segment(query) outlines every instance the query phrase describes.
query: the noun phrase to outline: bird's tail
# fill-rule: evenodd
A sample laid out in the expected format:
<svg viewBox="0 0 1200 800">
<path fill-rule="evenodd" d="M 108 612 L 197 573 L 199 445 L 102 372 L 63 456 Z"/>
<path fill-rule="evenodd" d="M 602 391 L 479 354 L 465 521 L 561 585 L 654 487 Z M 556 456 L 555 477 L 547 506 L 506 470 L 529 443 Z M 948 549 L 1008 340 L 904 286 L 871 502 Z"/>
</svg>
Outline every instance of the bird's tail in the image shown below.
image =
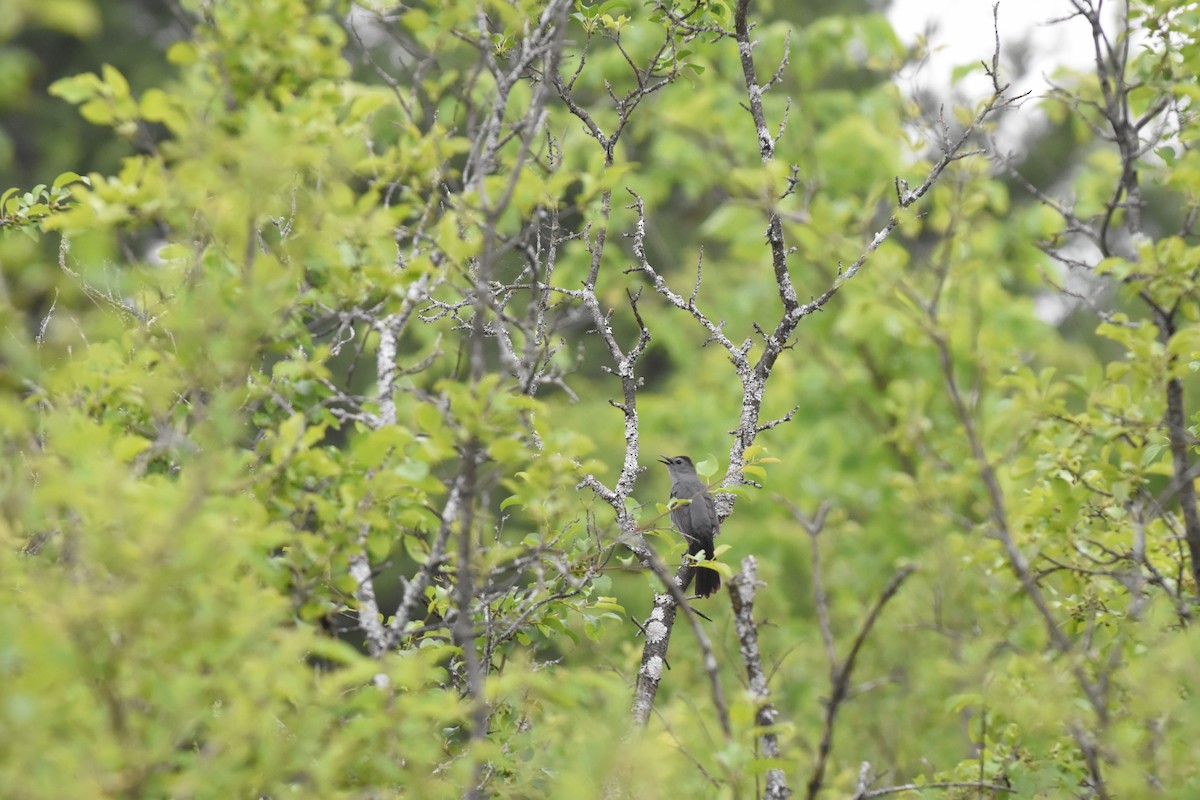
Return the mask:
<svg viewBox="0 0 1200 800">
<path fill-rule="evenodd" d="M 695 571 L 696 573 L 696 591 L 699 596 L 703 597 L 707 597 L 718 591 L 721 585 L 720 574 L 716 571 L 710 568 L 704 567 L 697 567 Z"/>
</svg>

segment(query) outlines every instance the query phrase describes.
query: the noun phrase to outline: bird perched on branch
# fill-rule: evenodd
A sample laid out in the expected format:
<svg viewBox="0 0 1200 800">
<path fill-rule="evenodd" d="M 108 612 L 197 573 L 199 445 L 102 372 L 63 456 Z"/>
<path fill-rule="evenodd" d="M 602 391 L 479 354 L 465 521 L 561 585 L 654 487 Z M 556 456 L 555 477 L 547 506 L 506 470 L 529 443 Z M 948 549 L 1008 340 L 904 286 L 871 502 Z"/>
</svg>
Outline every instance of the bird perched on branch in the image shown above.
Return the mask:
<svg viewBox="0 0 1200 800">
<path fill-rule="evenodd" d="M 687 455 L 673 457 L 660 456 L 659 462 L 667 466 L 671 480 L 671 498 L 676 501 L 670 512 L 671 520 L 686 540 L 689 554 L 695 556 L 702 554 L 704 559 L 711 560 L 715 557 L 714 538 L 720 529 L 714 499 L 698 476 L 695 466 Z M 699 596 L 707 597 L 720 589 L 720 574 L 709 567 L 695 567 L 696 591 Z"/>
</svg>

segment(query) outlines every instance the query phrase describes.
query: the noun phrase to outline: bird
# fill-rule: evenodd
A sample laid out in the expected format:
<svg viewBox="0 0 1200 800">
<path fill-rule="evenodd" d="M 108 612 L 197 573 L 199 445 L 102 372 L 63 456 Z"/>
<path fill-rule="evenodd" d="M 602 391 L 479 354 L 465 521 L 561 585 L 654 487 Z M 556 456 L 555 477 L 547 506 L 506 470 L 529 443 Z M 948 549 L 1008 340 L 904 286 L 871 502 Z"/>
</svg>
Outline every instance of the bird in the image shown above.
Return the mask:
<svg viewBox="0 0 1200 800">
<path fill-rule="evenodd" d="M 689 555 L 696 556 L 702 553 L 704 559 L 711 560 L 715 557 L 714 540 L 720 529 L 714 499 L 698 476 L 696 469 L 691 459 L 685 455 L 670 457 L 663 455 L 658 460 L 668 468 L 671 480 L 671 499 L 679 501 L 670 511 L 670 518 L 687 542 Z M 720 588 L 720 574 L 711 568 L 701 566 L 695 569 L 697 594 L 701 597 L 708 597 Z"/>
</svg>

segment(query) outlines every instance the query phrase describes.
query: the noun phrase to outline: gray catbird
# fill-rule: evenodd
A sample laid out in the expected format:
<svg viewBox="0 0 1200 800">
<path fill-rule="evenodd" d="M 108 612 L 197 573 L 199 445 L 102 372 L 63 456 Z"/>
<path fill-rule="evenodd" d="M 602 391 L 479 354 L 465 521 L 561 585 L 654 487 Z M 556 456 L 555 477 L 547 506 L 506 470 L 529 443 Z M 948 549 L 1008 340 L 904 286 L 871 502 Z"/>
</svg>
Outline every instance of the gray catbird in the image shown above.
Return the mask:
<svg viewBox="0 0 1200 800">
<path fill-rule="evenodd" d="M 686 502 L 670 510 L 671 520 L 687 541 L 689 555 L 703 554 L 704 559 L 714 559 L 714 538 L 718 531 L 719 526 L 714 499 L 698 476 L 694 464 L 688 456 L 682 455 L 674 457 L 660 456 L 660 462 L 667 466 L 671 480 L 671 498 Z M 720 588 L 720 574 L 713 569 L 698 566 L 695 571 L 696 577 L 696 591 L 699 596 L 708 597 Z"/>
</svg>

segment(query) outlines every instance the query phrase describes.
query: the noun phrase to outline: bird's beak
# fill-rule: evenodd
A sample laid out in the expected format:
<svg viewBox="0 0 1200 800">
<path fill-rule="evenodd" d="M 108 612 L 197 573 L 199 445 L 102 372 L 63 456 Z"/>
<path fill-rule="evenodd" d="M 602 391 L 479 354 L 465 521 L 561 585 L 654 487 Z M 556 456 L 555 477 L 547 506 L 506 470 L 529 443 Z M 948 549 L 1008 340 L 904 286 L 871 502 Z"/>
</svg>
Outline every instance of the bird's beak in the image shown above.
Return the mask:
<svg viewBox="0 0 1200 800">
<path fill-rule="evenodd" d="M 664 455 L 660 455 L 658 461 L 663 464 L 668 465 L 672 464 L 670 458 Z"/>
</svg>

